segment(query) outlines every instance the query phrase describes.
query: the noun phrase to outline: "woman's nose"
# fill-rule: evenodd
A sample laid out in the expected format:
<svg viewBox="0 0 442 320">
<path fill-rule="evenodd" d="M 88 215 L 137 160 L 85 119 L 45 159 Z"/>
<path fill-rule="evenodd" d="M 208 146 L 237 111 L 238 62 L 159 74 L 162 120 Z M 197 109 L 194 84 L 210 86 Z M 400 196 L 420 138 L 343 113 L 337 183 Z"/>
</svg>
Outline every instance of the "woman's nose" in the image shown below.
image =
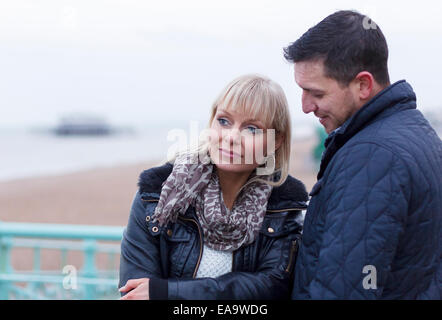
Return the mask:
<svg viewBox="0 0 442 320">
<path fill-rule="evenodd" d="M 239 144 L 241 141 L 241 133 L 239 129 L 235 128 L 231 129 L 225 129 L 225 132 L 223 132 L 224 143 L 225 142 L 229 144 Z"/>
</svg>

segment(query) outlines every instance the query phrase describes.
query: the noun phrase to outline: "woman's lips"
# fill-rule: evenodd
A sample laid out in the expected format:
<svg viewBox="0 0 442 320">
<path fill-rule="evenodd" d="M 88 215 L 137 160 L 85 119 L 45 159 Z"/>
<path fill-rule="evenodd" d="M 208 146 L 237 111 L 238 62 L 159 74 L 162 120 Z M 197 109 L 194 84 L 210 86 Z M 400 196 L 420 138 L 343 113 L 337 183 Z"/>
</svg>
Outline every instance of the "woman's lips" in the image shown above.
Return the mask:
<svg viewBox="0 0 442 320">
<path fill-rule="evenodd" d="M 238 157 L 242 157 L 240 155 L 232 151 L 227 150 L 220 148 L 219 150 L 222 155 L 230 158 Z"/>
</svg>

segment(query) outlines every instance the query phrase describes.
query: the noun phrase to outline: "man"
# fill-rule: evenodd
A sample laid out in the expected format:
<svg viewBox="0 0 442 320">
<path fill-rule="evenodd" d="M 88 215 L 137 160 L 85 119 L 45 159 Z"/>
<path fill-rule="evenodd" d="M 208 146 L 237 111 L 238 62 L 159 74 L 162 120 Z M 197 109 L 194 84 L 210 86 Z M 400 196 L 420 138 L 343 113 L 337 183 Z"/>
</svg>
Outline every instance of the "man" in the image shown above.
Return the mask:
<svg viewBox="0 0 442 320">
<path fill-rule="evenodd" d="M 337 11 L 307 31 L 303 36 L 284 50 L 286 59 L 294 63 L 295 81 L 302 89 L 302 108 L 305 113 L 314 113 L 329 135 L 326 140 L 317 181 L 310 194 L 311 198 L 304 222 L 303 238 L 297 260 L 292 299 L 441 299 L 442 277 L 441 265 L 442 173 L 442 142 L 416 106 L 416 97 L 410 85 L 403 80 L 391 85 L 387 68 L 388 48 L 380 28 L 367 17 L 352 11 Z"/>
</svg>

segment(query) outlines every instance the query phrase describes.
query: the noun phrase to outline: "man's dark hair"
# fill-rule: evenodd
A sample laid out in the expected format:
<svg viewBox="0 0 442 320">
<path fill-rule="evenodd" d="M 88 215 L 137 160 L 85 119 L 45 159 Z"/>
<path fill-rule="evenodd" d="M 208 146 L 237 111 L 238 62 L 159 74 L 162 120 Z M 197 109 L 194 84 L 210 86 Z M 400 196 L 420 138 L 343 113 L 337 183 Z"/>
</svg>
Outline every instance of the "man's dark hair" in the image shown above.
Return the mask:
<svg viewBox="0 0 442 320">
<path fill-rule="evenodd" d="M 387 62 L 388 58 L 388 47 L 384 36 L 379 27 L 367 17 L 355 11 L 337 11 L 326 18 L 303 34 L 299 39 L 284 49 L 284 57 L 289 61 L 294 63 L 304 61 L 323 60 L 324 64 L 325 76 L 332 78 L 344 85 L 348 85 L 360 71 L 369 71 L 380 85 L 389 85 L 389 79 Z"/>
</svg>

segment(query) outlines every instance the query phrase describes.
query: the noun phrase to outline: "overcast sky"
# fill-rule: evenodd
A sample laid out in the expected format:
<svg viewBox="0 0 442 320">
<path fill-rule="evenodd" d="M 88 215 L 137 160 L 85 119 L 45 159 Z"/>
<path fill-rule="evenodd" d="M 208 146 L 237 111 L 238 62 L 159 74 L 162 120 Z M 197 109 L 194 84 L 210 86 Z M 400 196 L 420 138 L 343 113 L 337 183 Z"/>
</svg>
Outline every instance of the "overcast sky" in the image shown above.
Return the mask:
<svg viewBox="0 0 442 320">
<path fill-rule="evenodd" d="M 211 104 L 221 89 L 236 76 L 246 73 L 260 73 L 268 76 L 282 85 L 288 98 L 294 122 L 314 121 L 313 116 L 302 114 L 300 102 L 301 91 L 296 86 L 293 79 L 293 66 L 284 60 L 281 49 L 302 35 L 305 31 L 328 15 L 339 9 L 355 9 L 370 16 L 381 28 L 386 36 L 390 51 L 389 68 L 392 82 L 405 78 L 414 88 L 418 97 L 418 107 L 422 110 L 442 110 L 442 100 L 440 93 L 442 66 L 442 9 L 439 1 L 311 1 L 258 1 L 212 1 L 58 0 L 0 0 L 0 127 L 36 125 L 53 125 L 61 115 L 75 111 L 86 111 L 104 115 L 115 124 L 145 124 L 195 120 L 206 121 Z"/>
</svg>

